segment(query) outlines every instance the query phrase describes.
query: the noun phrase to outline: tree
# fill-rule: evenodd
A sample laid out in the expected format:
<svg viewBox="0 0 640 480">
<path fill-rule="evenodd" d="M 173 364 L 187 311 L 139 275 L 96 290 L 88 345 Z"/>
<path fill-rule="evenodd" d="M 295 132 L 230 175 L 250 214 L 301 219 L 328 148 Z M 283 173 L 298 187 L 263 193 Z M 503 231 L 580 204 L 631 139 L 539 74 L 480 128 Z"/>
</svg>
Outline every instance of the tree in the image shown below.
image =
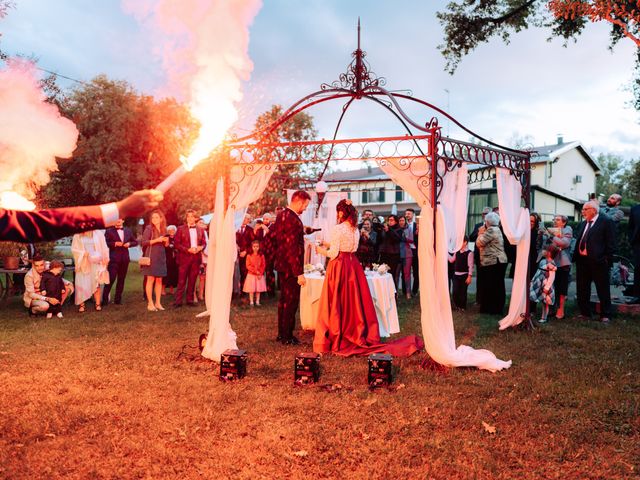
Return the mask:
<svg viewBox="0 0 640 480">
<path fill-rule="evenodd" d="M 11 0 L 0 0 L 0 20 L 6 16 L 9 9 L 14 7 L 15 3 Z M 8 58 L 7 54 L 6 54 L 0 50 L 0 60 L 5 60 Z M 2 33 L 0 31 L 0 38 L 2 37 Z"/>
<path fill-rule="evenodd" d="M 640 200 L 640 160 L 636 159 L 631 161 L 628 168 L 621 174 L 621 182 L 624 186 L 623 197 L 623 203 L 630 205 L 637 204 Z"/>
<path fill-rule="evenodd" d="M 624 162 L 622 158 L 618 156 L 610 154 L 601 154 L 597 157 L 597 161 L 600 167 L 600 175 L 596 179 L 596 192 L 600 195 L 604 195 L 605 199 L 614 193 L 624 194 L 624 189 L 621 177 L 624 171 Z"/>
<path fill-rule="evenodd" d="M 550 28 L 552 37 L 564 38 L 565 47 L 569 40 L 575 41 L 589 22 L 604 21 L 611 23 L 610 40 L 611 49 L 623 38 L 631 38 L 638 46 L 640 11 L 637 1 L 577 0 L 485 0 L 478 1 L 462 0 L 447 4 L 446 11 L 437 13 L 440 23 L 444 26 L 445 42 L 438 47 L 446 60 L 446 68 L 449 73 L 453 74 L 462 59 L 480 44 L 488 42 L 493 37 L 500 37 L 505 43 L 509 43 L 511 34 L 519 32 L 532 26 Z M 640 50 L 637 51 L 635 69 L 635 78 L 632 86 L 635 108 L 640 111 Z"/>
<path fill-rule="evenodd" d="M 297 188 L 301 181 L 317 178 L 325 163 L 311 162 L 303 164 L 282 164 L 277 167 L 262 197 L 252 205 L 252 209 L 259 213 L 273 210 L 277 206 L 286 205 L 286 188 Z M 285 122 L 269 135 L 265 137 L 260 141 L 269 143 L 280 142 L 289 142 L 310 141 L 315 139 L 317 135 L 313 122 L 312 116 L 305 112 L 301 112 Z M 255 123 L 255 131 L 262 130 L 282 116 L 283 111 L 281 105 L 275 105 L 258 117 Z M 279 160 L 289 161 L 297 159 L 296 152 L 292 149 L 285 149 L 284 157 Z M 274 157 L 261 159 L 265 161 L 275 161 Z M 310 152 L 302 151 L 303 155 L 311 157 Z"/>
<path fill-rule="evenodd" d="M 153 97 L 138 95 L 127 82 L 110 80 L 103 76 L 98 76 L 89 83 L 81 85 L 71 92 L 64 105 L 64 114 L 74 121 L 79 131 L 78 145 L 71 159 L 58 161 L 59 171 L 53 174 L 51 182 L 41 191 L 41 199 L 50 206 L 57 206 L 101 203 L 120 199 L 137 189 L 153 187 L 176 167 L 181 153 L 187 152 L 197 132 L 197 127 L 187 108 L 172 99 L 156 101 Z"/>
</svg>

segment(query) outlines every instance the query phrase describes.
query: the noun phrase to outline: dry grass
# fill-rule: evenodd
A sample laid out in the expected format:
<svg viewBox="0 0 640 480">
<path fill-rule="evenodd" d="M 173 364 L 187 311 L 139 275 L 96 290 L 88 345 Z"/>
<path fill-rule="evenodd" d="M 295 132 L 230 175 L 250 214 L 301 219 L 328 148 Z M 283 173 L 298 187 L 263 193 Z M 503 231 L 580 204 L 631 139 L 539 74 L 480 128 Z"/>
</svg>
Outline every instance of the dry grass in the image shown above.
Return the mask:
<svg viewBox="0 0 640 480">
<path fill-rule="evenodd" d="M 638 319 L 617 319 L 610 328 L 570 320 L 551 324 L 535 332 L 497 332 L 494 318 L 483 318 L 471 313 L 456 316 L 457 337 L 476 347 L 490 348 L 501 358 L 514 360 L 513 368 L 496 374 L 470 369 L 457 369 L 441 374 L 419 368 L 422 355 L 395 361 L 399 368 L 394 389 L 369 392 L 366 383 L 366 358 L 323 357 L 321 386 L 293 388 L 293 356 L 300 349 L 275 344 L 276 309 L 273 301 L 260 309 L 236 308 L 232 323 L 250 357 L 248 378 L 236 383 L 221 383 L 211 362 L 176 358 L 184 344 L 195 344 L 198 335 L 207 328 L 204 321 L 193 318 L 193 308 L 148 314 L 136 291 L 125 296 L 125 306 L 80 315 L 69 311 L 65 320 L 28 319 L 16 298 L 0 308 L 0 478 L 364 478 L 368 479 L 409 478 L 566 479 L 637 478 L 640 467 L 640 359 Z M 418 303 L 401 301 L 402 332 L 419 332 Z M 129 287 L 138 288 L 139 278 L 130 274 Z M 497 429 L 489 434 L 482 422 Z M 309 335 L 301 337 L 310 349 Z M 322 388 L 337 383 L 343 388 Z"/>
</svg>

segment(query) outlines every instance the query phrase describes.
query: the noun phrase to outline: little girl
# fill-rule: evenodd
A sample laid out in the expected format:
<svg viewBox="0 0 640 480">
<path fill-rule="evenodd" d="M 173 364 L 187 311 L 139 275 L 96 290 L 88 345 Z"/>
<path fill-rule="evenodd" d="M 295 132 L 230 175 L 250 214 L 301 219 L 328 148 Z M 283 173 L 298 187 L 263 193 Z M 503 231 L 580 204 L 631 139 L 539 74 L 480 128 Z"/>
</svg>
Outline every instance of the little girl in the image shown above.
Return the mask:
<svg viewBox="0 0 640 480">
<path fill-rule="evenodd" d="M 255 305 L 260 306 L 260 293 L 266 291 L 266 283 L 265 276 L 266 262 L 265 257 L 260 251 L 260 243 L 258 240 L 254 240 L 251 245 L 252 248 L 252 252 L 246 256 L 246 262 L 247 274 L 243 288 L 243 291 L 249 293 L 250 305 L 254 307 L 254 293 L 255 295 Z"/>
<path fill-rule="evenodd" d="M 530 300 L 536 302 L 542 301 L 543 305 L 543 309 L 542 316 L 538 323 L 546 323 L 549 310 L 549 306 L 554 304 L 555 300 L 555 292 L 553 286 L 557 267 L 553 260 L 559 250 L 555 245 L 551 244 L 544 251 L 543 256 L 538 265 L 538 267 L 531 281 L 530 292 Z"/>
</svg>

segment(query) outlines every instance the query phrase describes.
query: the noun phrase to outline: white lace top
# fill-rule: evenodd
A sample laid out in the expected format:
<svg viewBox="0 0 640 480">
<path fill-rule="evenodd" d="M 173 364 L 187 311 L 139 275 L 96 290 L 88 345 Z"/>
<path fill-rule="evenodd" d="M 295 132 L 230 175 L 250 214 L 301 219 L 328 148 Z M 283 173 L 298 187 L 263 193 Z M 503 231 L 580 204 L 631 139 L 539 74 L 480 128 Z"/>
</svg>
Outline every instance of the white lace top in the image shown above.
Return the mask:
<svg viewBox="0 0 640 480">
<path fill-rule="evenodd" d="M 349 222 L 342 222 L 334 227 L 331 233 L 330 247 L 327 253 L 327 257 L 333 259 L 337 257 L 340 252 L 356 252 L 359 244 L 360 233 L 358 228 L 353 228 Z"/>
</svg>

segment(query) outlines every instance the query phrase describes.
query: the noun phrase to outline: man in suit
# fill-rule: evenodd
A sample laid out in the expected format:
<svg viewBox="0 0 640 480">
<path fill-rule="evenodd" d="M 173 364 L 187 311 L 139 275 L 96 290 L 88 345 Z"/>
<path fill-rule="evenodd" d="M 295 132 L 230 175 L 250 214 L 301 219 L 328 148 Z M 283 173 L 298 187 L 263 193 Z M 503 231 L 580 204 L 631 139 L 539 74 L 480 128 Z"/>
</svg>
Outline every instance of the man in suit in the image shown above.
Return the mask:
<svg viewBox="0 0 640 480">
<path fill-rule="evenodd" d="M 174 242 L 178 267 L 178 282 L 174 304 L 174 308 L 183 306 L 185 288 L 186 290 L 187 305 L 194 306 L 198 304 L 194 301 L 195 285 L 202 260 L 202 252 L 206 245 L 205 231 L 197 226 L 196 223 L 198 218 L 194 210 L 188 210 L 186 214 L 186 224 L 181 226 L 177 229 Z"/>
<path fill-rule="evenodd" d="M 121 304 L 124 285 L 130 261 L 129 248 L 136 246 L 138 243 L 130 229 L 124 226 L 124 220 L 119 218 L 114 227 L 107 228 L 105 232 L 105 238 L 109 251 L 109 261 L 108 268 L 110 283 L 104 286 L 102 304 L 103 306 L 108 305 L 109 301 L 110 291 L 117 278 L 117 283 L 114 302 L 116 304 Z"/>
<path fill-rule="evenodd" d="M 412 243 L 409 244 L 412 251 L 412 266 L 413 282 L 412 293 L 415 297 L 418 293 L 419 287 L 419 268 L 418 251 L 417 247 L 419 234 L 415 220 L 415 210 L 411 208 L 405 209 L 405 218 L 407 222 L 408 237 L 412 239 Z"/>
<path fill-rule="evenodd" d="M 141 216 L 148 210 L 156 207 L 163 198 L 162 192 L 155 190 L 142 190 L 134 193 L 123 200 L 98 206 L 84 206 L 43 210 L 31 212 L 8 210 L 0 208 L 0 241 L 12 241 L 26 243 L 46 241 L 51 241 L 85 231 L 101 229 L 114 224 L 120 218 Z"/>
<path fill-rule="evenodd" d="M 591 318 L 590 303 L 592 282 L 595 283 L 596 289 L 600 303 L 600 318 L 603 323 L 608 323 L 611 312 L 611 300 L 609 280 L 609 270 L 612 264 L 612 259 L 615 249 L 615 227 L 613 222 L 606 214 L 599 214 L 599 203 L 593 199 L 583 204 L 582 213 L 584 220 L 577 228 L 575 237 L 577 241 L 573 256 L 576 267 L 577 301 L 581 317 Z"/>
<path fill-rule="evenodd" d="M 630 209 L 628 230 L 629 240 L 633 251 L 634 273 L 633 298 L 627 301 L 627 303 L 637 304 L 640 303 L 640 204 L 637 204 Z"/>
<path fill-rule="evenodd" d="M 267 293 L 270 297 L 275 295 L 274 253 L 275 245 L 274 240 L 275 230 L 275 226 L 272 220 L 272 215 L 269 213 L 264 213 L 261 223 L 256 222 L 256 227 L 254 228 L 255 238 L 261 242 L 261 250 L 265 257 L 266 263 L 266 268 L 265 272 L 267 287 Z"/>
<path fill-rule="evenodd" d="M 249 214 L 245 214 L 242 225 L 236 232 L 236 240 L 238 255 L 238 259 L 241 277 L 241 286 L 243 286 L 247 274 L 246 263 L 246 256 L 250 249 L 251 244 L 256 237 L 253 228 L 249 224 L 251 221 L 251 217 Z"/>
<path fill-rule="evenodd" d="M 285 344 L 298 345 L 299 341 L 293 334 L 296 312 L 298 308 L 300 299 L 300 287 L 305 284 L 304 269 L 304 225 L 299 217 L 307 207 L 310 201 L 310 196 L 307 192 L 299 190 L 293 193 L 290 204 L 278 215 L 277 222 L 275 267 L 278 273 L 281 291 L 278 307 L 278 335 L 276 340 Z"/>
</svg>

